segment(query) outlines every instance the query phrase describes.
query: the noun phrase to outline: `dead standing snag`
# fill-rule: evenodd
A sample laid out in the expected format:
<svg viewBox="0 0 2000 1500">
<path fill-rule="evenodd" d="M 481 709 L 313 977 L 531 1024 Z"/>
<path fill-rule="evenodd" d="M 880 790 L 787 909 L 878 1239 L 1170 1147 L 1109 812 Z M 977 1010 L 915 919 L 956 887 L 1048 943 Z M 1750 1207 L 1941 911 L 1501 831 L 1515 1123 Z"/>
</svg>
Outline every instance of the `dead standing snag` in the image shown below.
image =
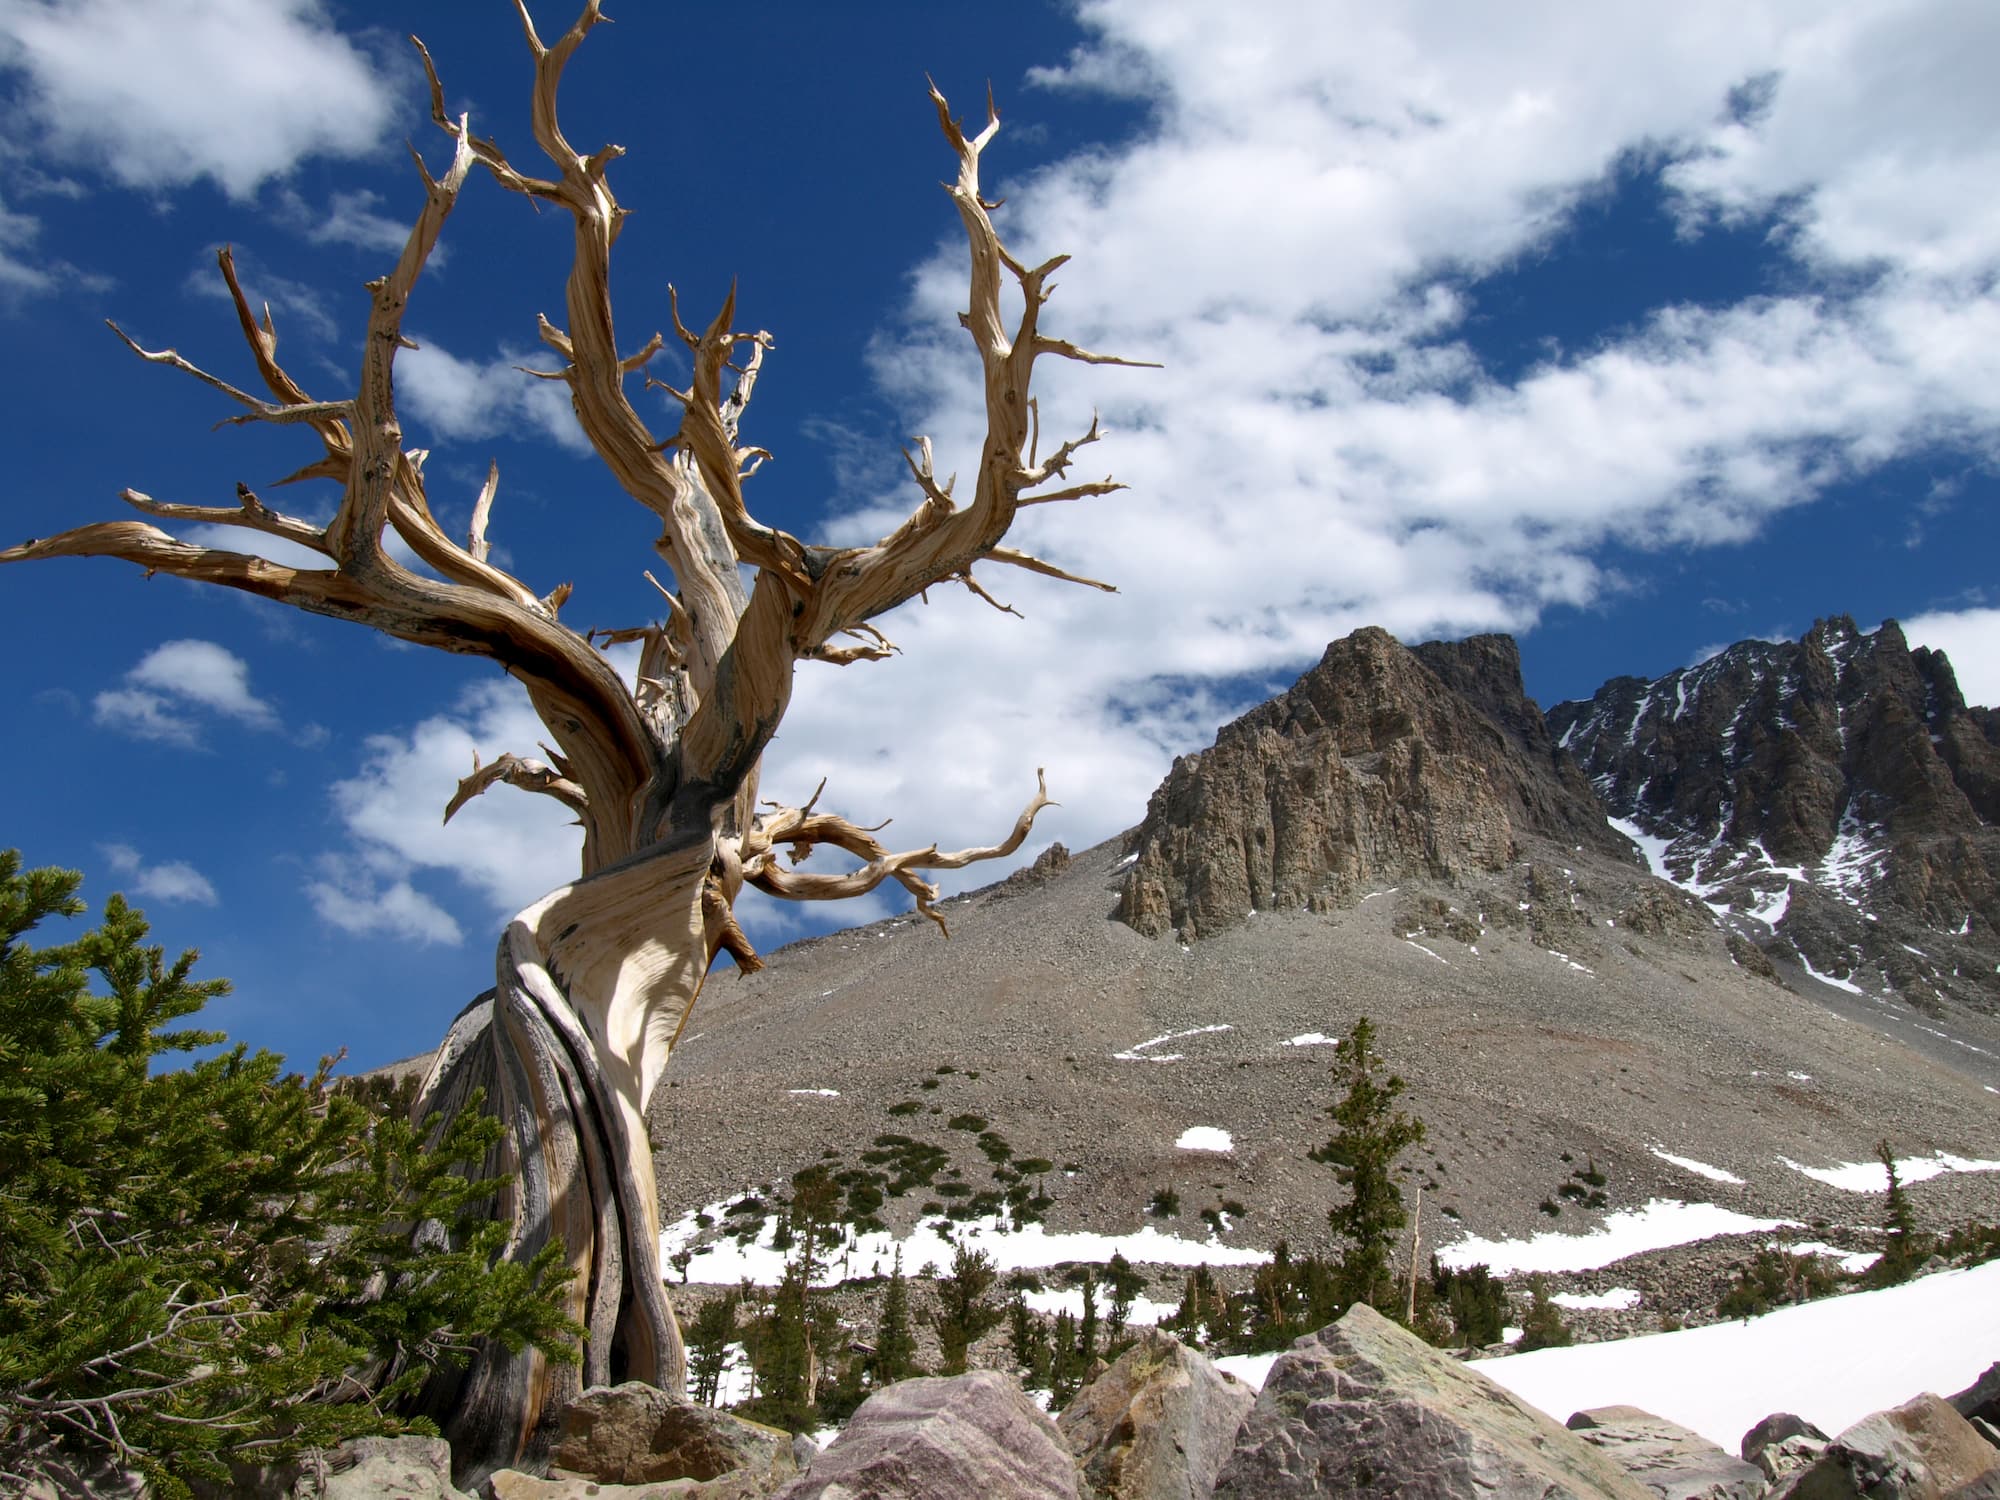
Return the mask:
<svg viewBox="0 0 2000 1500">
<path fill-rule="evenodd" d="M 1042 456 L 1030 378 L 1042 357 L 1119 364 L 1040 330 L 1056 259 L 1029 268 L 1003 247 L 979 190 L 979 158 L 999 130 L 995 112 L 969 137 L 934 88 L 931 96 L 957 171 L 947 186 L 966 233 L 971 268 L 965 324 L 982 367 L 987 426 L 968 498 L 936 477 L 928 439 L 909 458 L 921 499 L 904 523 L 873 546 L 812 546 L 752 515 L 742 482 L 769 455 L 738 436 L 770 337 L 736 328 L 734 290 L 700 332 L 670 319 L 692 362 L 676 431 L 656 435 L 630 400 L 663 336 L 621 354 L 611 311 L 610 258 L 624 214 L 606 176 L 621 147 L 580 154 L 563 135 L 556 103 L 566 63 L 602 17 L 594 0 L 555 43 L 544 45 L 524 5 L 519 16 L 534 63 L 533 135 L 551 174 L 535 178 L 445 110 L 443 86 L 420 42 L 436 122 L 452 144 L 450 167 L 436 178 L 418 158 L 425 202 L 394 269 L 373 282 L 359 388 L 342 400 L 314 400 L 279 363 L 273 320 L 249 307 L 226 250 L 219 260 L 266 397 L 249 394 L 166 351 L 132 350 L 202 380 L 243 409 L 229 420 L 297 425 L 313 432 L 321 454 L 286 480 L 338 483 L 341 503 L 324 527 L 280 513 L 240 486 L 235 507 L 168 504 L 128 489 L 122 498 L 144 515 L 278 536 L 322 556 L 325 567 L 289 568 L 253 554 L 182 542 L 148 521 L 105 521 L 0 552 L 0 561 L 93 555 L 252 593 L 428 646 L 494 659 L 522 684 L 550 737 L 537 760 L 506 751 L 462 779 L 445 816 L 498 783 L 557 798 L 584 828 L 580 876 L 514 917 L 499 942 L 496 986 L 453 1023 L 417 1107 L 451 1109 L 480 1086 L 511 1129 L 490 1167 L 514 1178 L 498 1205 L 523 1256 L 558 1238 L 577 1271 L 570 1311 L 588 1330 L 579 1367 L 493 1349 L 425 1396 L 455 1445 L 463 1482 L 547 1448 L 554 1413 L 581 1385 L 633 1378 L 680 1387 L 685 1357 L 660 1276 L 656 1193 L 645 1112 L 674 1042 L 718 954 L 758 965 L 731 909 L 745 883 L 784 899 L 839 900 L 893 879 L 942 927 L 927 873 L 1011 854 L 1049 800 L 1039 788 L 1004 841 L 982 849 L 889 851 L 868 828 L 830 813 L 758 800 L 760 758 L 788 707 L 795 663 L 881 661 L 896 649 L 872 621 L 936 584 L 957 580 L 986 597 L 973 569 L 990 562 L 1106 589 L 1003 544 L 1019 506 L 1112 493 L 1115 481 L 1067 482 L 1077 452 L 1103 435 L 1097 424 Z M 633 628 L 581 634 L 559 620 L 568 585 L 541 594 L 490 561 L 498 470 L 489 472 L 463 545 L 433 519 L 422 450 L 405 450 L 392 380 L 406 308 L 444 223 L 475 167 L 505 188 L 571 215 L 574 236 L 562 326 L 539 320 L 584 433 L 622 490 L 658 518 L 664 618 Z M 860 868 L 828 876 L 795 868 L 822 843 L 858 857 Z M 619 640 L 641 644 L 636 687 L 629 689 L 597 647 Z M 404 567 L 384 546 L 392 530 L 429 572 Z M 1016 323 L 1002 319 L 1002 286 L 1011 279 L 1023 301 Z"/>
</svg>

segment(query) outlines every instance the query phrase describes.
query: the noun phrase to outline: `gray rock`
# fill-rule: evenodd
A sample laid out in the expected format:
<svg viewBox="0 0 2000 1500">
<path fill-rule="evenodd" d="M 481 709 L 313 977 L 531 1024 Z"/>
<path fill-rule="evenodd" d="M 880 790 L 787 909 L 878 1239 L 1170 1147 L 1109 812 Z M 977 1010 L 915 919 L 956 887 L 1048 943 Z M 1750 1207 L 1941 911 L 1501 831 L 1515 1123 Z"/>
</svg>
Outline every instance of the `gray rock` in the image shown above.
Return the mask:
<svg viewBox="0 0 2000 1500">
<path fill-rule="evenodd" d="M 1680 1425 L 1626 1404 L 1587 1410 L 1573 1414 L 1566 1425 L 1663 1500 L 1760 1500 L 1770 1486 L 1764 1472 Z"/>
<path fill-rule="evenodd" d="M 1895 1408 L 1868 1416 L 1842 1432 L 1810 1466 L 1789 1475 L 1771 1491 L 1771 1500 L 2000 1500 L 2000 1455 L 1945 1400 L 1927 1393 Z"/>
<path fill-rule="evenodd" d="M 842 1435 L 818 1456 L 809 1472 L 778 1491 L 779 1500 L 1013 1500 L 1079 1500 L 1076 1467 L 1055 1426 L 1012 1379 L 991 1371 L 976 1371 L 959 1377 L 910 1379 L 876 1392 L 859 1408 Z"/>
<path fill-rule="evenodd" d="M 481 1490 L 487 1500 L 764 1500 L 781 1481 L 766 1473 L 739 1472 L 707 1481 L 681 1479 L 634 1485 L 611 1484 L 575 1477 L 540 1478 L 515 1470 L 500 1470 L 488 1478 Z"/>
<path fill-rule="evenodd" d="M 1829 1440 L 1828 1435 L 1803 1418 L 1791 1413 L 1782 1412 L 1769 1415 L 1752 1427 L 1742 1438 L 1739 1453 L 1745 1461 L 1754 1462 L 1767 1447 L 1801 1435 L 1823 1444 Z"/>
<path fill-rule="evenodd" d="M 1104 1500 L 1181 1500 L 1210 1494 L 1243 1420 L 1256 1401 L 1255 1390 L 1168 1335 L 1146 1329 L 1135 1345 L 1081 1392 L 1057 1420 L 1057 1426 L 1081 1468 L 1085 1491 Z"/>
<path fill-rule="evenodd" d="M 1985 1370 L 1972 1385 L 1948 1398 L 1953 1408 L 1968 1419 L 1980 1418 L 1990 1424 L 2000 1427 L 2000 1361 Z"/>
<path fill-rule="evenodd" d="M 1280 1500 L 1310 1496 L 1397 1497 L 1401 1500 L 1454 1500 L 1474 1494 L 1486 1500 L 1556 1500 L 1589 1496 L 1609 1500 L 1653 1500 L 1652 1494 L 1583 1440 L 1479 1373 L 1427 1345 L 1363 1304 L 1355 1306 L 1337 1323 L 1299 1340 L 1276 1362 L 1217 1482 L 1215 1500 Z"/>
<path fill-rule="evenodd" d="M 327 1452 L 307 1455 L 297 1463 L 290 1487 L 282 1492 L 292 1500 L 472 1500 L 450 1482 L 452 1452 L 442 1438 L 407 1435 L 398 1437 L 369 1437 L 350 1440 Z"/>
<path fill-rule="evenodd" d="M 688 1401 L 685 1397 L 636 1381 L 617 1386 L 591 1388 L 563 1412 L 561 1431 L 549 1459 L 552 1478 L 570 1475 L 610 1484 L 646 1484 L 682 1478 L 704 1481 L 739 1472 L 782 1480 L 796 1473 L 791 1434 Z"/>
</svg>

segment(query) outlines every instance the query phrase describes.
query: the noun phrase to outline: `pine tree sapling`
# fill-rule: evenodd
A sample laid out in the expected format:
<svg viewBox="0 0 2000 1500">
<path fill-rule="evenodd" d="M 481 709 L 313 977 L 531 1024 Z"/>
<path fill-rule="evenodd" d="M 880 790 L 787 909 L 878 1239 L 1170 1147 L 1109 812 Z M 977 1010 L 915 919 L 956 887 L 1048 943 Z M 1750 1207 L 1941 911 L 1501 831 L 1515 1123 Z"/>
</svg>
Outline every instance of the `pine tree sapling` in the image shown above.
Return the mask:
<svg viewBox="0 0 2000 1500">
<path fill-rule="evenodd" d="M 1107 1336 L 1114 1341 L 1121 1335 L 1131 1314 L 1133 1303 L 1146 1286 L 1145 1277 L 1134 1269 L 1122 1252 L 1114 1252 L 1105 1272 L 1104 1281 L 1110 1293 L 1110 1301 L 1106 1316 Z"/>
</svg>

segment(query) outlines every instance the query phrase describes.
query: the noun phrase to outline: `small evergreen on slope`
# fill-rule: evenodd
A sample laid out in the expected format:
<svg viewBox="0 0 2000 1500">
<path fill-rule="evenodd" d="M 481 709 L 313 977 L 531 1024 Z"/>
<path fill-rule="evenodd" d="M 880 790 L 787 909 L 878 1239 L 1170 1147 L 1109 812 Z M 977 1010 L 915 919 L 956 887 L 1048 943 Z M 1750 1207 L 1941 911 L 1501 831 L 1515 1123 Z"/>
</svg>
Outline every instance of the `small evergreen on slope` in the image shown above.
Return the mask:
<svg viewBox="0 0 2000 1500">
<path fill-rule="evenodd" d="M 468 1183 L 454 1171 L 482 1160 L 501 1132 L 498 1122 L 468 1110 L 428 1147 L 417 1128 L 327 1087 L 328 1061 L 311 1080 L 283 1074 L 279 1056 L 241 1047 L 155 1074 L 154 1061 L 219 1045 L 221 1032 L 175 1027 L 228 988 L 224 980 L 194 980 L 192 950 L 168 965 L 140 913 L 110 896 L 100 925 L 67 943 L 37 948 L 26 937 L 48 919 L 82 913 L 75 872 L 21 869 L 17 852 L 0 851 L 0 1488 L 27 1485 L 58 1447 L 141 1471 L 161 1496 L 185 1495 L 191 1478 L 228 1483 L 230 1461 L 265 1463 L 352 1436 L 405 1430 L 394 1409 L 437 1365 L 462 1357 L 480 1337 L 517 1348 L 530 1341 L 561 1359 L 571 1327 L 561 1309 L 566 1274 L 555 1246 L 526 1266 L 501 1260 L 505 1228 L 481 1219 L 496 1182 Z M 433 1221 L 454 1231 L 412 1243 L 411 1225 Z"/>
<path fill-rule="evenodd" d="M 1336 1046 L 1333 1074 L 1336 1085 L 1345 1085 L 1344 1096 L 1327 1110 L 1337 1127 L 1332 1138 L 1310 1154 L 1311 1159 L 1331 1166 L 1349 1198 L 1330 1209 L 1327 1217 L 1335 1236 L 1343 1245 L 1337 1262 L 1336 1289 L 1341 1308 L 1363 1300 L 1387 1315 L 1400 1317 L 1403 1311 L 1389 1272 L 1395 1248 L 1409 1217 L 1393 1174 L 1397 1156 L 1426 1138 L 1423 1122 L 1395 1107 L 1406 1086 L 1375 1050 L 1374 1028 L 1366 1016 Z"/>
</svg>

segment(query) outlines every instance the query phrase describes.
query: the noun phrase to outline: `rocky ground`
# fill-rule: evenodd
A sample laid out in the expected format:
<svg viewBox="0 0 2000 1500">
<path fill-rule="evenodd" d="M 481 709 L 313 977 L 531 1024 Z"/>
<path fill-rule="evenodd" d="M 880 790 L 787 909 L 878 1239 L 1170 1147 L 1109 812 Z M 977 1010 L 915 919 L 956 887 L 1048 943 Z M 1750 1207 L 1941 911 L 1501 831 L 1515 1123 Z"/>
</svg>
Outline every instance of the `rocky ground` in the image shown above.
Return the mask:
<svg viewBox="0 0 2000 1500">
<path fill-rule="evenodd" d="M 1268 1249 L 1281 1235 L 1299 1250 L 1324 1246 L 1333 1179 L 1304 1154 L 1328 1135 L 1330 1047 L 1285 1045 L 1303 1034 L 1340 1035 L 1366 1014 L 1429 1131 L 1409 1181 L 1423 1183 L 1424 1244 L 1593 1231 L 1611 1214 L 1669 1197 L 1800 1224 L 1796 1237 L 1864 1249 L 1876 1243 L 1882 1197 L 1829 1187 L 1787 1166 L 1865 1162 L 1885 1137 L 1899 1156 L 2000 1157 L 2000 1026 L 1970 1011 L 1924 1021 L 1966 1045 L 1929 1056 L 1897 1040 L 1868 1014 L 1840 1015 L 1803 972 L 1745 968 L 1708 910 L 1620 859 L 1528 840 L 1505 868 L 1444 883 L 1402 879 L 1328 912 L 1266 912 L 1194 944 L 1144 936 L 1115 919 L 1126 849 L 1116 841 L 946 904 L 952 939 L 912 916 L 785 948 L 756 976 L 716 975 L 676 1054 L 653 1114 L 665 1220 L 770 1185 L 833 1151 L 850 1164 L 884 1131 L 939 1143 L 967 1184 L 985 1186 L 990 1163 L 951 1119 L 975 1114 L 1019 1156 L 1050 1160 L 1048 1227 L 1127 1234 L 1150 1222 L 1199 1240 L 1210 1232 L 1196 1215 L 1227 1200 L 1245 1208 L 1217 1243 Z M 1636 1287 L 1637 1310 L 1573 1314 L 1580 1328 L 1601 1334 L 1709 1316 L 1730 1264 L 1772 1237 L 1762 1234 L 1656 1254 L 1566 1279 L 1581 1291 Z M 1929 1227 L 2000 1216 L 2000 1173 L 1951 1172 L 1910 1186 L 1919 1217 Z M 1591 1164 L 1606 1177 L 1607 1207 L 1589 1211 L 1560 1191 Z M 1191 1125 L 1230 1132 L 1226 1155 L 1176 1149 Z M 1715 1182 L 1655 1156 L 1653 1147 L 1732 1173 L 1741 1184 Z M 1161 1185 L 1179 1191 L 1179 1218 L 1150 1221 L 1146 1206 Z M 917 1219 L 922 1190 L 887 1206 L 893 1228 Z M 1182 1273 L 1161 1271 L 1151 1294 L 1168 1301 Z"/>
</svg>

